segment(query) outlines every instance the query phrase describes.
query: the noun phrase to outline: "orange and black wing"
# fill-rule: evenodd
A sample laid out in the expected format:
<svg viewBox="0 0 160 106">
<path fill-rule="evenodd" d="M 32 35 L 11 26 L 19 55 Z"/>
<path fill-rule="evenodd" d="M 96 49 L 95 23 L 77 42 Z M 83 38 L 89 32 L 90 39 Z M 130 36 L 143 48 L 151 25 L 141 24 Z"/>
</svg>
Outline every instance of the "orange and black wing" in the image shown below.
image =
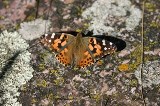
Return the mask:
<svg viewBox="0 0 160 106">
<path fill-rule="evenodd" d="M 59 61 L 59 62 L 65 65 L 70 65 L 72 61 L 72 58 L 70 53 L 71 53 L 70 49 L 68 49 L 68 48 L 75 38 L 75 37 L 70 34 L 64 33 L 54 33 L 50 34 L 46 34 L 41 37 L 41 43 L 50 50 L 54 53 L 56 54 L 57 61 L 58 59 Z"/>
</svg>

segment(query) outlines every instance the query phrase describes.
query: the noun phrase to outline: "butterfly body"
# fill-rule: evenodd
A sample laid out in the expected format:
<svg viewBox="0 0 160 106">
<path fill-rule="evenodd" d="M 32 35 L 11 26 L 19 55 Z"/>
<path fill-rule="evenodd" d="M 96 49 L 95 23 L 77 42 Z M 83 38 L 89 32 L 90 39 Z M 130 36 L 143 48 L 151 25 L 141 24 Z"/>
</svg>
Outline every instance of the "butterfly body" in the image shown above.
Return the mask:
<svg viewBox="0 0 160 106">
<path fill-rule="evenodd" d="M 97 61 L 95 60 L 97 60 L 104 56 L 108 54 L 110 54 L 116 51 L 116 46 L 111 42 L 107 41 L 107 40 L 94 37 L 84 37 L 83 38 L 82 33 L 77 33 L 77 36 L 73 36 L 72 34 L 62 33 L 54 33 L 50 34 L 47 34 L 43 35 L 41 39 L 41 43 L 48 48 L 54 53 L 55 53 L 57 60 L 60 60 L 58 61 L 66 66 L 70 65 L 73 66 L 83 68 L 91 65 Z"/>
</svg>

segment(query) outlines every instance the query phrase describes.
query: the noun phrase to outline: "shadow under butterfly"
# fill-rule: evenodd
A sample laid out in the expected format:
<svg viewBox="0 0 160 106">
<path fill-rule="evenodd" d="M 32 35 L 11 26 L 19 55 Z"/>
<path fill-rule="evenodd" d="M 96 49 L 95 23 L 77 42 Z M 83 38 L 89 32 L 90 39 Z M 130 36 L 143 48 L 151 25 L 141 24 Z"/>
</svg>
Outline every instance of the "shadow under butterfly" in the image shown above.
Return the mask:
<svg viewBox="0 0 160 106">
<path fill-rule="evenodd" d="M 65 31 L 61 32 L 56 32 L 42 35 L 41 40 L 42 45 L 46 47 L 48 49 L 55 54 L 56 59 L 62 64 L 65 66 L 68 66 L 80 68 L 84 68 L 90 66 L 99 60 L 107 55 L 111 54 L 115 52 L 123 50 L 126 46 L 126 45 L 125 41 L 122 40 L 114 37 L 102 35 L 92 35 L 94 34 L 90 31 L 89 31 L 85 33 L 73 31 Z"/>
</svg>

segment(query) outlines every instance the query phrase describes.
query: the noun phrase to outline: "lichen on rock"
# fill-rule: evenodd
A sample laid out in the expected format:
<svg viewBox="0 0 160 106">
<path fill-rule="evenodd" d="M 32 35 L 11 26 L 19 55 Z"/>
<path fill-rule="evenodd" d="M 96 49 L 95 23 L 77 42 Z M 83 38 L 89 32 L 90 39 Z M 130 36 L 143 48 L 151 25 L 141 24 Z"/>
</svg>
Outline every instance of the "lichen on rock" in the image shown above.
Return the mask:
<svg viewBox="0 0 160 106">
<path fill-rule="evenodd" d="M 24 22 L 20 24 L 20 28 L 21 27 L 18 31 L 22 36 L 22 38 L 24 38 L 26 40 L 32 40 L 36 38 L 38 38 L 46 32 L 48 32 L 48 30 L 50 26 L 51 22 L 49 20 L 37 19 L 36 20 L 29 22 Z"/>
<path fill-rule="evenodd" d="M 22 105 L 18 102 L 17 101 L 17 95 L 18 97 L 20 93 L 18 91 L 19 87 L 26 83 L 26 82 L 32 78 L 32 72 L 34 71 L 30 65 L 30 60 L 31 60 L 30 56 L 31 54 L 26 50 L 29 45 L 26 43 L 24 39 L 22 39 L 20 35 L 16 32 L 12 32 L 2 31 L 4 32 L 0 34 L 0 71 L 1 69 L 0 74 L 2 76 L 0 82 L 0 93 L 1 91 L 0 98 L 0 105 L 7 106 L 20 106 Z M 15 60 L 10 60 L 17 52 L 19 54 L 13 59 Z M 10 61 L 13 61 L 13 64 L 8 64 L 9 60 Z M 5 68 L 7 65 L 11 66 L 9 67 L 4 70 L 4 66 Z M 1 74 L 3 73 L 4 75 Z"/>
<path fill-rule="evenodd" d="M 89 19 L 90 21 L 90 25 L 88 29 L 93 31 L 96 34 L 109 33 L 109 34 L 114 32 L 118 33 L 118 27 L 122 28 L 126 30 L 132 30 L 137 26 L 138 26 L 142 16 L 141 13 L 142 13 L 140 9 L 137 8 L 133 5 L 132 4 L 130 0 L 98 0 L 94 2 L 91 7 L 86 9 L 82 14 L 82 15 L 85 19 Z"/>
<path fill-rule="evenodd" d="M 143 71 L 142 72 L 144 73 L 141 73 L 141 70 L 142 66 L 140 65 L 134 73 L 136 77 L 138 80 L 139 84 L 141 84 L 145 87 L 147 87 L 151 88 L 153 86 L 151 85 L 156 85 L 160 84 L 160 61 L 156 61 L 158 60 L 154 61 L 150 61 L 145 63 L 143 69 Z M 141 79 L 141 74 L 142 74 L 142 78 Z"/>
</svg>

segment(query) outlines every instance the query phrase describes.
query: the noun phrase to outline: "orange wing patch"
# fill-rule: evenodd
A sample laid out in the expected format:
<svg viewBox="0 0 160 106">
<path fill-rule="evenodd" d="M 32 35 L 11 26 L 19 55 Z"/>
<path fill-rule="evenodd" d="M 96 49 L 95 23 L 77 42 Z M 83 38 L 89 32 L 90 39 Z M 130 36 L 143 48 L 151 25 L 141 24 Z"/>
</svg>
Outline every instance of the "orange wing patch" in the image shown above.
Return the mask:
<svg viewBox="0 0 160 106">
<path fill-rule="evenodd" d="M 101 39 L 93 37 L 89 37 L 88 43 L 89 41 L 88 45 L 88 49 L 90 50 L 91 55 L 93 55 L 93 58 L 97 60 L 104 56 L 108 54 L 110 54 L 116 51 L 116 47 L 113 43 L 108 41 L 104 39 Z"/>
<path fill-rule="evenodd" d="M 45 46 L 49 48 L 47 49 L 49 49 L 56 53 L 59 53 L 66 44 L 68 43 L 69 37 L 71 37 L 71 35 L 63 33 L 53 33 L 51 34 L 47 34 L 43 35 L 41 39 L 41 43 Z"/>
<path fill-rule="evenodd" d="M 70 65 L 71 61 L 71 58 L 67 55 L 68 53 L 68 49 L 66 47 L 65 49 L 60 52 L 60 53 L 56 55 L 56 59 L 60 61 L 59 62 L 65 65 L 65 66 Z"/>
<path fill-rule="evenodd" d="M 102 53 L 101 46 L 97 44 L 96 43 L 94 47 L 96 50 L 94 51 L 96 51 L 93 55 L 95 56 L 93 57 L 100 56 Z"/>
<path fill-rule="evenodd" d="M 101 50 L 102 48 L 100 44 L 99 43 L 96 38 L 89 38 L 89 45 L 88 43 L 89 47 L 88 45 L 89 50 L 93 53 L 93 57 L 97 57 L 101 55 L 103 51 Z"/>
<path fill-rule="evenodd" d="M 54 42 L 53 44 L 52 42 L 52 49 L 55 49 L 55 51 L 59 51 L 60 49 L 58 46 L 59 43 L 61 43 L 61 40 L 60 39 L 56 39 Z"/>
<path fill-rule="evenodd" d="M 82 68 L 89 66 L 94 63 L 94 61 L 91 55 L 87 50 L 84 54 L 84 57 L 78 62 L 80 63 L 76 65 L 79 67 L 83 67 Z"/>
</svg>

